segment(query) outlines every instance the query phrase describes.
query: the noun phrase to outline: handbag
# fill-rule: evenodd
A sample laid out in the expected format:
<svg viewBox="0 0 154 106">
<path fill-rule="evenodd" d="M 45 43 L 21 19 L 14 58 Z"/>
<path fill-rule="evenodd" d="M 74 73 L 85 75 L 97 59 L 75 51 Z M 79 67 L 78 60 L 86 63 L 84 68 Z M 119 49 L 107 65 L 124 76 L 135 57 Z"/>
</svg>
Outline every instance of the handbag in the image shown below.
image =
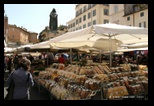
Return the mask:
<svg viewBox="0 0 154 106">
<path fill-rule="evenodd" d="M 5 100 L 13 100 L 13 98 L 14 86 L 15 86 L 14 83 L 13 78 L 7 90 L 8 92 L 5 98 Z"/>
</svg>

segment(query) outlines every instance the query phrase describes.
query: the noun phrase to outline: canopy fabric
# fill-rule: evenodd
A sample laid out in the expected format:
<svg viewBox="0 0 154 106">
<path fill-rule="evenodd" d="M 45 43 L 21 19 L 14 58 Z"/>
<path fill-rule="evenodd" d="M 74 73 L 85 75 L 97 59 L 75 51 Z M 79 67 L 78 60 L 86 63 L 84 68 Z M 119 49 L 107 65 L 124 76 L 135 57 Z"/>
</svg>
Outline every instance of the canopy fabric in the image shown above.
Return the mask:
<svg viewBox="0 0 154 106">
<path fill-rule="evenodd" d="M 120 45 L 121 47 L 134 48 L 141 48 L 148 47 L 148 42 L 142 42 L 140 43 L 128 44 L 124 44 Z"/>
<path fill-rule="evenodd" d="M 147 35 L 148 33 L 148 29 L 144 28 L 129 26 L 116 24 L 110 23 L 106 24 L 101 24 L 93 25 L 96 33 L 99 34 L 103 34 L 101 33 L 108 34 L 112 34 L 110 35 L 119 34 L 142 34 Z"/>
<path fill-rule="evenodd" d="M 129 26 L 114 24 L 108 23 L 110 24 L 101 24 L 95 25 L 93 26 L 95 31 L 95 33 L 96 33 L 105 38 L 105 37 L 109 37 L 107 38 L 111 37 L 111 39 L 116 39 L 123 42 L 125 44 L 134 43 L 148 41 L 148 29 L 144 28 Z"/>
<path fill-rule="evenodd" d="M 53 38 L 48 41 L 53 42 L 58 42 L 64 40 L 68 39 L 66 40 L 78 37 L 82 37 L 84 35 L 88 34 L 92 34 L 92 26 L 89 27 L 87 27 L 87 28 L 75 31 L 66 33 L 60 36 Z"/>
<path fill-rule="evenodd" d="M 43 41 L 45 42 L 41 42 L 30 46 L 30 49 L 41 49 L 44 48 L 42 49 L 46 48 L 50 48 L 49 43 L 49 41 Z"/>
<path fill-rule="evenodd" d="M 55 43 L 53 42 L 49 44 L 53 47 L 69 48 L 78 48 L 86 46 L 88 47 L 92 47 L 93 45 L 93 43 L 91 42 L 59 42 Z"/>
<path fill-rule="evenodd" d="M 16 48 L 13 48 L 5 47 L 4 50 L 5 53 L 10 52 L 15 52 L 16 50 Z"/>
<path fill-rule="evenodd" d="M 70 46 L 70 42 L 72 44 L 71 46 L 73 49 L 73 41 L 74 43 L 74 47 L 77 47 L 77 42 L 79 42 L 78 45 L 79 43 L 78 47 L 81 46 L 80 42 L 87 42 L 87 43 L 91 42 L 95 42 L 100 39 L 108 40 L 108 42 L 105 42 L 103 45 L 106 43 L 108 43 L 105 45 L 109 45 L 109 38 L 111 38 L 111 40 L 117 40 L 117 43 L 125 43 L 123 44 L 136 43 L 146 41 L 147 43 L 148 39 L 148 30 L 144 28 L 135 27 L 122 25 L 113 24 L 109 23 L 110 24 L 104 24 L 94 25 L 85 29 L 84 29 L 77 31 L 73 32 L 69 32 L 65 34 L 52 39 L 51 39 L 49 43 L 52 43 L 51 46 L 53 43 L 53 42 L 55 43 L 63 42 L 64 45 L 60 44 L 63 46 L 58 46 L 56 47 L 64 47 L 65 44 L 66 46 L 66 41 Z M 98 48 L 103 49 L 99 47 L 101 45 L 97 45 L 96 48 Z M 102 41 L 101 43 L 103 43 Z"/>
<path fill-rule="evenodd" d="M 110 23 L 108 24 L 100 24 L 91 26 L 87 28 L 72 32 L 69 32 L 57 37 L 53 38 L 48 41 L 42 42 L 29 47 L 32 49 L 40 48 L 53 48 L 57 49 L 64 48 L 72 48 L 87 47 L 91 47 L 98 48 L 102 50 L 109 50 L 113 51 L 116 50 L 116 47 L 113 47 L 117 44 L 120 45 L 121 43 L 126 44 L 142 42 L 148 42 L 148 29 L 136 27 L 121 25 L 119 25 Z M 111 39 L 112 41 L 112 42 L 110 41 Z M 109 49 L 106 48 L 111 48 Z M 101 41 L 102 40 L 104 41 Z"/>
<path fill-rule="evenodd" d="M 96 48 L 96 49 L 108 51 L 109 49 L 109 45 L 110 47 L 109 41 L 106 39 L 99 39 L 95 41 L 87 41 L 89 40 L 85 41 L 81 41 L 83 40 L 79 41 L 78 40 L 72 41 L 64 40 L 60 42 L 54 42 L 56 43 L 52 42 L 50 44 L 51 47 L 55 47 L 60 48 L 58 47 L 63 48 L 79 48 L 79 50 L 82 46 L 82 49 L 92 48 Z M 117 50 L 118 45 L 117 44 L 118 41 L 117 40 L 113 40 L 112 38 L 111 42 L 112 42 L 111 46 L 112 44 L 112 49 L 113 51 Z"/>
<path fill-rule="evenodd" d="M 39 49 L 46 48 L 50 48 L 50 45 L 48 44 L 55 42 L 57 42 L 71 38 L 80 37 L 82 36 L 80 35 L 89 34 L 91 33 L 91 27 L 87 27 L 89 28 L 82 29 L 77 31 L 71 32 L 66 33 L 57 37 L 53 38 L 48 41 L 41 42 L 33 45 L 29 47 L 32 49 Z M 59 48 L 54 48 L 57 49 L 61 49 Z"/>
<path fill-rule="evenodd" d="M 122 52 L 126 52 L 139 50 L 148 50 L 148 47 L 144 47 L 146 48 L 139 48 L 127 49 L 120 49 L 116 51 Z"/>
</svg>

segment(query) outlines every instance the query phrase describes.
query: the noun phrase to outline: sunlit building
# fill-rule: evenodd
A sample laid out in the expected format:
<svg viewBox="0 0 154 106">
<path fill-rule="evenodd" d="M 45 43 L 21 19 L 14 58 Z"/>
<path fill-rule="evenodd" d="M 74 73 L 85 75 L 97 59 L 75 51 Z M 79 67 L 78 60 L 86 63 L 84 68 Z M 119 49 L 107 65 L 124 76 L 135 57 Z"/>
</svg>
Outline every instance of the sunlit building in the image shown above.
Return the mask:
<svg viewBox="0 0 154 106">
<path fill-rule="evenodd" d="M 99 24 L 104 24 L 109 22 L 109 4 L 78 4 L 77 6 L 76 4 L 75 10 L 76 14 L 74 19 L 73 19 L 68 22 L 67 21 L 68 29 L 69 32 L 74 31 L 88 27 L 92 25 Z"/>
<path fill-rule="evenodd" d="M 7 39 L 8 27 L 8 18 L 6 14 L 4 17 L 4 42 L 5 42 L 4 46 L 6 46 Z M 4 12 L 5 14 L 5 11 Z"/>
<path fill-rule="evenodd" d="M 25 45 L 31 43 L 37 43 L 37 33 L 26 31 L 28 30 L 22 27 L 17 27 L 16 25 L 12 25 L 8 24 L 8 35 L 7 33 L 8 43 L 7 41 L 9 47 L 10 46 L 14 46 L 12 45 L 17 46 Z"/>
<path fill-rule="evenodd" d="M 6 14 L 5 13 L 4 20 L 4 42 L 5 42 L 4 46 L 8 45 L 6 46 L 11 47 L 17 47 L 22 45 L 26 45 L 27 44 L 32 43 L 34 44 L 38 42 L 37 37 L 38 34 L 34 32 L 27 31 L 27 29 L 23 27 L 19 27 L 15 25 L 12 25 L 8 23 L 8 18 Z"/>
<path fill-rule="evenodd" d="M 110 10 L 109 15 L 110 16 L 109 19 L 110 22 L 113 23 L 124 25 L 133 26 L 139 27 L 143 27 L 148 28 L 148 4 L 110 4 L 109 9 Z"/>
</svg>

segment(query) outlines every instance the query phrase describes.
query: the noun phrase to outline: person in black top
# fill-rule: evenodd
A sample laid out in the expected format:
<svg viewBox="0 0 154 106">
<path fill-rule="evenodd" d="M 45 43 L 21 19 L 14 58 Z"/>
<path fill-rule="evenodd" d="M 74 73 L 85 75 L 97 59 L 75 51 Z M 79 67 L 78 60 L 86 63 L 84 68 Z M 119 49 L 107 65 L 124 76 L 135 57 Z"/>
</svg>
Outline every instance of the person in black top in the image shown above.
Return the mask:
<svg viewBox="0 0 154 106">
<path fill-rule="evenodd" d="M 121 54 L 119 57 L 119 64 L 123 64 L 123 60 Z"/>
</svg>

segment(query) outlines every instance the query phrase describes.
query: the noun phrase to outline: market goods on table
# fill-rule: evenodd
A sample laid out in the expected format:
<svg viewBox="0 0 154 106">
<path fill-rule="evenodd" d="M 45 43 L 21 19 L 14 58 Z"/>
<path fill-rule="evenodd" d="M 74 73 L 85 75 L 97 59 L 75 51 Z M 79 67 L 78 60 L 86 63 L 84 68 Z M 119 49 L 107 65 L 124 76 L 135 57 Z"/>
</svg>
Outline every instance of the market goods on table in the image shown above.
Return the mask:
<svg viewBox="0 0 154 106">
<path fill-rule="evenodd" d="M 103 64 L 98 64 L 89 66 L 89 65 L 84 66 L 72 65 L 65 66 L 62 64 L 55 63 L 51 67 L 39 72 L 39 76 L 34 77 L 34 79 L 37 79 L 38 83 L 45 87 L 47 90 L 59 100 L 91 100 L 93 96 L 94 97 L 97 96 L 97 98 L 94 98 L 100 100 L 106 99 L 110 100 L 117 99 L 122 99 L 126 96 L 134 95 L 135 96 L 140 95 L 144 96 L 148 96 L 148 78 L 146 74 L 142 73 L 142 72 L 138 66 L 133 64 L 123 64 L 118 67 L 110 67 L 110 69 L 107 65 Z M 144 67 L 144 70 L 148 71 L 148 69 Z M 98 92 L 102 96 L 98 97 Z M 105 83 L 105 87 L 103 86 Z"/>
</svg>

